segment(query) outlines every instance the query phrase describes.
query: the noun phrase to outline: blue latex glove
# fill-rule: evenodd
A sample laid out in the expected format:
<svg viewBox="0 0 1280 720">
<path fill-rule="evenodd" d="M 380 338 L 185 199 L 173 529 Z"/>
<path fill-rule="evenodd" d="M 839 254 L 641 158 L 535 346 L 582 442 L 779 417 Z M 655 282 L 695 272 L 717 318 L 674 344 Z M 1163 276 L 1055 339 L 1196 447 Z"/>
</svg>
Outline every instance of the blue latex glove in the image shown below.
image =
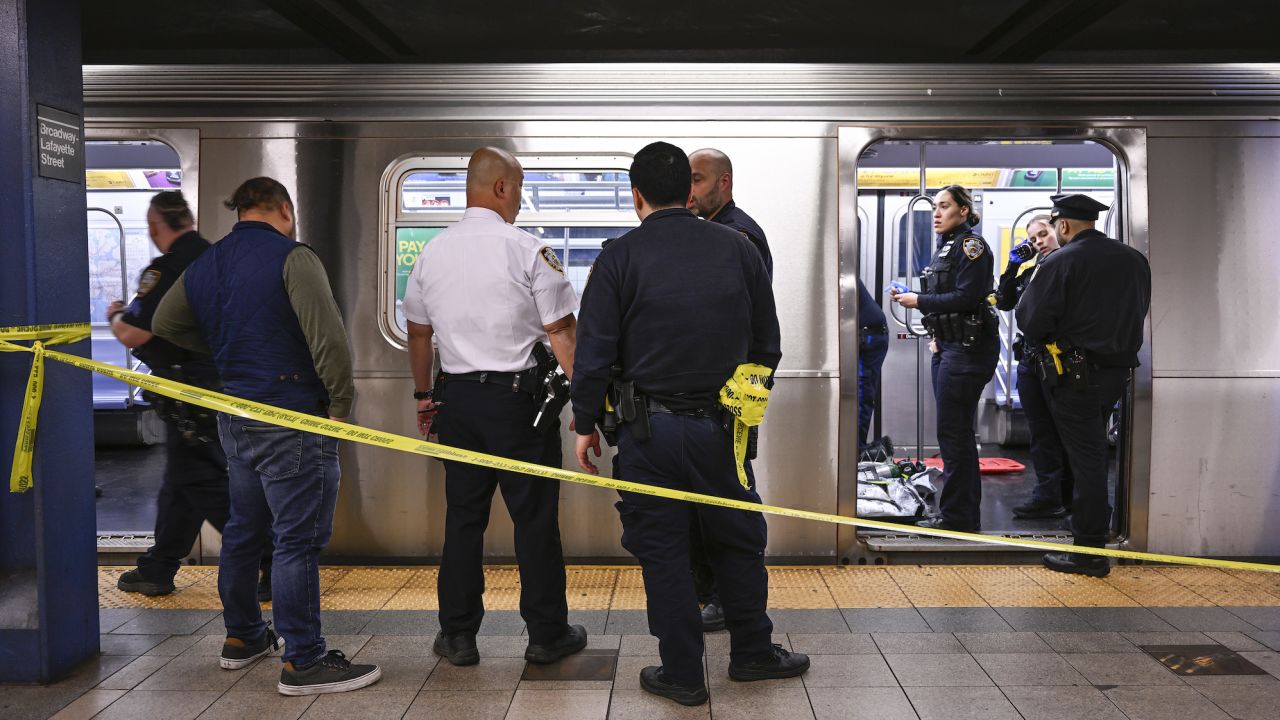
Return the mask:
<svg viewBox="0 0 1280 720">
<path fill-rule="evenodd" d="M 1027 240 L 1012 248 L 1009 254 L 1009 263 L 1019 265 L 1031 259 L 1037 253 L 1031 241 Z"/>
<path fill-rule="evenodd" d="M 910 289 L 905 285 L 897 281 L 893 281 L 886 286 L 885 291 L 887 293 L 893 293 L 895 292 L 899 294 L 910 292 Z"/>
</svg>

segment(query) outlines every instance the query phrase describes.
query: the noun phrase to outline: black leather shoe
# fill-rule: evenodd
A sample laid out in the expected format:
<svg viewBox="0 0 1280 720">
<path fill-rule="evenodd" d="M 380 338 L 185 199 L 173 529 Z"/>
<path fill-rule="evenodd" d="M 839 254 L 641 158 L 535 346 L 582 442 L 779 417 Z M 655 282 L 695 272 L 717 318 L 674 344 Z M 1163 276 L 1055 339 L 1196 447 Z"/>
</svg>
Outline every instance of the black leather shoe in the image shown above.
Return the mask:
<svg viewBox="0 0 1280 720">
<path fill-rule="evenodd" d="M 968 528 L 957 527 L 946 521 L 940 515 L 939 517 L 931 518 L 917 522 L 916 525 L 923 528 L 932 529 L 949 530 L 963 532 L 971 532 L 973 533 L 980 532 L 980 526 Z"/>
<path fill-rule="evenodd" d="M 770 656 L 764 660 L 737 665 L 731 661 L 728 670 L 729 677 L 736 681 L 751 681 L 788 678 L 800 675 L 810 668 L 810 658 L 805 654 L 789 652 L 777 644 L 773 644 Z"/>
<path fill-rule="evenodd" d="M 1107 557 L 1085 555 L 1076 553 L 1063 552 L 1059 553 L 1046 553 L 1043 557 L 1043 564 L 1049 569 L 1059 572 L 1085 575 L 1099 578 L 1108 576 L 1110 569 L 1110 563 Z"/>
<path fill-rule="evenodd" d="M 541 645 L 529 644 L 525 653 L 525 659 L 529 662 L 537 664 L 546 664 L 558 661 L 564 657 L 577 653 L 586 647 L 587 641 L 587 634 L 585 628 L 581 625 L 573 625 L 558 639 L 550 644 Z"/>
<path fill-rule="evenodd" d="M 1047 502 L 1033 501 L 1017 506 L 1013 508 L 1013 517 L 1019 519 L 1053 519 L 1064 518 L 1069 514 L 1066 508 L 1055 502 Z"/>
<path fill-rule="evenodd" d="M 117 584 L 118 589 L 125 592 L 138 593 L 149 597 L 167 595 L 175 592 L 175 586 L 172 580 L 164 581 L 154 581 L 146 579 L 139 570 L 133 569 L 122 574 L 119 578 Z"/>
<path fill-rule="evenodd" d="M 712 632 L 724 630 L 726 626 L 722 607 L 718 602 L 714 601 L 707 603 L 701 610 L 701 616 L 702 628 L 704 632 Z"/>
<path fill-rule="evenodd" d="M 480 659 L 474 635 L 467 633 L 457 633 L 447 636 L 442 630 L 436 637 L 433 648 L 435 654 L 446 659 L 454 666 L 467 666 L 477 664 Z"/>
<path fill-rule="evenodd" d="M 695 706 L 705 704 L 708 699 L 708 692 L 705 686 L 697 687 L 688 687 L 669 682 L 665 678 L 662 673 L 662 668 L 657 666 L 649 666 L 642 669 L 640 673 L 640 685 L 642 689 L 650 693 L 669 699 L 686 706 Z"/>
</svg>

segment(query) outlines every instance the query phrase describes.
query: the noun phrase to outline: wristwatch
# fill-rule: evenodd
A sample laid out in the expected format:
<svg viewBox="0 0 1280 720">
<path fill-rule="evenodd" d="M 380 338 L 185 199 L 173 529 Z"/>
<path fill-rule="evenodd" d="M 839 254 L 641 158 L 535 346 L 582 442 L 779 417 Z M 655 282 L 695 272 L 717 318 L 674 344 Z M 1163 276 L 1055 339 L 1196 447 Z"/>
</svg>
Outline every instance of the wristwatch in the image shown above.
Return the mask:
<svg viewBox="0 0 1280 720">
<path fill-rule="evenodd" d="M 424 391 L 415 391 L 413 394 L 413 398 L 416 400 L 425 400 L 432 399 L 433 389 L 431 389 Z"/>
</svg>

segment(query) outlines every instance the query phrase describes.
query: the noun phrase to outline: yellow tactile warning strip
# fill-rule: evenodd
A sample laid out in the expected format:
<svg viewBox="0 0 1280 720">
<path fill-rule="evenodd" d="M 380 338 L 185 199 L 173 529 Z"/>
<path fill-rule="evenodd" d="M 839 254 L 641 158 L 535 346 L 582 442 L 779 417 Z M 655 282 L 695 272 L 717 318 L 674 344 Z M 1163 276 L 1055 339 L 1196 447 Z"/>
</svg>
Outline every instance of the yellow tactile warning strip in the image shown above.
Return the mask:
<svg viewBox="0 0 1280 720">
<path fill-rule="evenodd" d="M 1058 574 L 1036 566 L 894 566 L 771 567 L 769 605 L 775 609 L 952 607 L 1140 607 L 1280 606 L 1280 578 L 1272 575 L 1204 568 L 1116 566 L 1107 579 Z M 437 610 L 438 567 L 420 567 L 325 567 L 321 569 L 321 605 L 324 610 Z M 646 608 L 643 574 L 637 567 L 571 566 L 566 571 L 568 606 L 576 610 L 630 610 Z M 169 596 L 150 598 L 117 590 L 116 583 L 126 567 L 101 567 L 98 578 L 100 604 L 102 608 L 219 609 L 216 567 L 182 567 L 175 581 L 177 590 Z M 485 607 L 492 610 L 515 610 L 519 608 L 520 580 L 518 568 L 510 566 L 485 567 Z"/>
</svg>

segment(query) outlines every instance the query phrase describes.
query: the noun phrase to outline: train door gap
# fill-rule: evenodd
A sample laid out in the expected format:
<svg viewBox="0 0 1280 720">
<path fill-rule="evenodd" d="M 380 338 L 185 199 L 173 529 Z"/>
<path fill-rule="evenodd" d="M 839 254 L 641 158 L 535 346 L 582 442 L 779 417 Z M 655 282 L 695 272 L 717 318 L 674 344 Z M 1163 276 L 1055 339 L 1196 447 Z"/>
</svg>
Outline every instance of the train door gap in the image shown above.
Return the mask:
<svg viewBox="0 0 1280 720">
<path fill-rule="evenodd" d="M 106 316 L 109 305 L 116 300 L 128 302 L 137 293 L 141 273 L 158 253 L 148 233 L 147 212 L 151 198 L 161 190 L 184 189 L 182 164 L 174 147 L 153 139 L 94 140 L 86 141 L 86 180 L 90 298 L 91 350 L 93 359 L 131 369 L 148 371 L 113 334 Z M 155 501 L 165 468 L 165 427 L 135 387 L 95 374 L 93 380 L 95 443 L 95 482 L 100 494 L 96 504 L 100 553 L 137 553 L 150 546 L 156 517 Z"/>
<path fill-rule="evenodd" d="M 885 287 L 891 280 L 919 289 L 919 277 L 934 253 L 936 236 L 932 229 L 932 199 L 941 188 L 955 184 L 970 189 L 981 222 L 973 229 L 986 239 L 995 257 L 993 287 L 1009 261 L 1009 250 L 1027 237 L 1027 226 L 1050 207 L 1050 196 L 1058 192 L 1084 192 L 1114 208 L 1098 225 L 1114 237 L 1122 237 L 1126 225 L 1118 198 L 1123 198 L 1124 169 L 1109 145 L 1080 136 L 1057 139 L 949 137 L 910 138 L 910 128 L 888 133 L 879 128 L 844 128 L 872 141 L 856 144 L 841 136 L 841 199 L 856 202 L 858 243 L 872 243 L 840 255 L 858 257 L 857 275 L 887 316 L 890 338 L 872 427 L 891 438 L 898 458 L 937 459 L 936 411 L 930 372 L 931 350 L 919 316 L 889 303 Z M 1070 540 L 1069 518 L 1013 519 L 1013 508 L 1030 500 L 1037 481 L 1025 413 L 1017 387 L 1017 364 L 1013 348 L 1018 335 L 1013 312 L 999 312 L 1000 358 L 994 376 L 983 392 L 976 418 L 980 458 L 1007 458 L 1025 466 L 1021 471 L 983 474 L 982 530 L 989 534 Z M 990 550 L 990 546 L 933 540 L 910 532 L 914 519 L 903 517 L 904 533 L 858 532 L 856 546 L 864 552 Z M 1116 449 L 1109 478 L 1117 535 L 1124 535 L 1127 491 L 1125 474 L 1128 412 L 1119 408 L 1112 434 Z M 856 466 L 857 448 L 841 448 L 841 509 L 855 510 L 856 472 L 846 472 L 846 466 Z M 842 444 L 856 436 L 856 382 L 852 400 L 842 407 Z M 842 267 L 842 281 L 846 280 L 850 268 Z M 857 364 L 849 367 L 856 379 Z"/>
</svg>

